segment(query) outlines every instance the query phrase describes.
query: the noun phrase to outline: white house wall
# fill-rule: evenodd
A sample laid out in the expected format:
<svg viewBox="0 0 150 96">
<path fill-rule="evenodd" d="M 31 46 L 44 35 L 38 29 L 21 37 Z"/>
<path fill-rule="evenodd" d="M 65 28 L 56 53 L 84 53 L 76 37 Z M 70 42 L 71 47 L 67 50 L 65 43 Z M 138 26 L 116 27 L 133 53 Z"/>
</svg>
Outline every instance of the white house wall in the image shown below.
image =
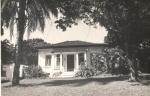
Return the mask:
<svg viewBox="0 0 150 96">
<path fill-rule="evenodd" d="M 54 61 L 53 54 L 51 52 L 54 50 L 52 49 L 40 49 L 39 51 L 38 60 L 38 64 L 41 68 L 42 66 L 43 71 L 49 73 L 51 72 L 52 68 L 52 66 L 45 66 L 45 59 L 46 55 L 52 55 L 52 59 L 51 65 L 55 64 L 54 63 Z"/>
<path fill-rule="evenodd" d="M 88 50 L 90 53 L 97 53 L 97 51 L 101 49 L 105 48 L 107 47 L 102 46 L 99 46 L 95 47 L 89 47 Z"/>
</svg>

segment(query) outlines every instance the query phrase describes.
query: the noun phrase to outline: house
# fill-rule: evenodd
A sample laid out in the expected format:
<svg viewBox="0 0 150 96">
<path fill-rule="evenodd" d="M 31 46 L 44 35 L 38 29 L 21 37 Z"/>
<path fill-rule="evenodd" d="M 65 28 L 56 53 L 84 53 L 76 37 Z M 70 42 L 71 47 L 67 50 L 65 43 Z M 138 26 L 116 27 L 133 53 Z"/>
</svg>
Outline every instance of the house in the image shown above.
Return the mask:
<svg viewBox="0 0 150 96">
<path fill-rule="evenodd" d="M 50 73 L 50 77 L 51 77 L 56 73 L 63 73 L 59 76 L 62 77 L 71 77 L 75 75 L 75 74 L 79 69 L 79 67 L 82 61 L 85 65 L 91 64 L 91 60 L 90 55 L 97 52 L 98 50 L 103 48 L 107 46 L 107 44 L 105 43 L 93 43 L 81 41 L 66 41 L 64 42 L 63 42 L 46 46 L 44 46 L 38 47 L 38 65 L 41 66 L 44 72 Z"/>
</svg>

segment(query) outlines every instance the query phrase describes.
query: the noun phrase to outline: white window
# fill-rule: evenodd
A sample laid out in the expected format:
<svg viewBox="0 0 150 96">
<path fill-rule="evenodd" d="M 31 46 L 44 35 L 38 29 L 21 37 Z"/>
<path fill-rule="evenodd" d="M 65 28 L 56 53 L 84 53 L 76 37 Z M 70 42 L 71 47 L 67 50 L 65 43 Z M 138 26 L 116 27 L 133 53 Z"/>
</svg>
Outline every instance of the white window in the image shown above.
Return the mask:
<svg viewBox="0 0 150 96">
<path fill-rule="evenodd" d="M 45 66 L 51 66 L 51 55 L 46 55 Z"/>
<path fill-rule="evenodd" d="M 80 53 L 78 54 L 79 60 L 79 66 L 82 62 L 84 65 L 84 53 Z"/>
<path fill-rule="evenodd" d="M 56 57 L 56 66 L 60 66 L 60 54 L 57 54 Z"/>
</svg>

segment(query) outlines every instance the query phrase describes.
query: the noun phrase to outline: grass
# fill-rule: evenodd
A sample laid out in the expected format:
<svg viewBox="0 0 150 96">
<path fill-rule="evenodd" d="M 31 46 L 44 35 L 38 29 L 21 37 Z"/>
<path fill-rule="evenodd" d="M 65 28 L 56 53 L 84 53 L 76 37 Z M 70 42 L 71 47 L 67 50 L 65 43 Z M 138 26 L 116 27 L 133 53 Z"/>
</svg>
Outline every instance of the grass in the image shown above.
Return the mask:
<svg viewBox="0 0 150 96">
<path fill-rule="evenodd" d="M 11 82 L 3 83 L 0 85 L 2 86 L 1 88 L 2 96 L 150 96 L 150 89 L 149 82 L 143 83 L 148 85 L 143 85 L 142 83 L 134 82 L 129 82 L 127 77 L 101 77 L 85 78 L 81 78 L 77 77 L 79 78 L 55 78 L 37 79 L 25 79 L 20 81 L 20 85 L 15 87 L 13 87 L 11 86 Z"/>
</svg>

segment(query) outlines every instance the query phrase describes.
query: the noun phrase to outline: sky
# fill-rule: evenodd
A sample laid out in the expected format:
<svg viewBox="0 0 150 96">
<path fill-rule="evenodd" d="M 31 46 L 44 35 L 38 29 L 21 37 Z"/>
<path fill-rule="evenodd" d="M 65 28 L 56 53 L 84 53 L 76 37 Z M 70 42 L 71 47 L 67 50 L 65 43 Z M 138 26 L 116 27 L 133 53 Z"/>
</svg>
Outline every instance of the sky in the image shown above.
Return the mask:
<svg viewBox="0 0 150 96">
<path fill-rule="evenodd" d="M 62 31 L 62 29 L 56 29 L 56 24 L 52 23 L 56 20 L 50 20 L 52 21 L 47 20 L 44 32 L 43 33 L 37 29 L 36 31 L 30 34 L 29 39 L 38 38 L 44 39 L 44 41 L 52 44 L 61 42 L 66 41 L 70 41 L 77 40 L 89 42 L 98 43 L 102 43 L 104 42 L 104 38 L 107 34 L 107 32 L 105 28 L 99 26 L 96 28 L 91 27 L 93 26 L 89 26 L 83 23 L 82 21 L 78 22 L 78 25 L 76 26 L 72 26 L 71 28 L 67 28 L 67 30 L 66 31 Z M 14 28 L 14 34 L 12 40 L 10 40 L 10 38 L 9 29 L 4 28 L 4 34 L 1 38 L 2 40 L 7 39 L 11 41 L 10 42 L 14 44 L 15 44 L 16 40 L 15 41 L 16 36 L 17 36 L 15 32 L 16 32 L 16 25 Z M 25 33 L 24 36 L 24 40 L 28 39 L 27 38 L 27 33 Z"/>
</svg>

